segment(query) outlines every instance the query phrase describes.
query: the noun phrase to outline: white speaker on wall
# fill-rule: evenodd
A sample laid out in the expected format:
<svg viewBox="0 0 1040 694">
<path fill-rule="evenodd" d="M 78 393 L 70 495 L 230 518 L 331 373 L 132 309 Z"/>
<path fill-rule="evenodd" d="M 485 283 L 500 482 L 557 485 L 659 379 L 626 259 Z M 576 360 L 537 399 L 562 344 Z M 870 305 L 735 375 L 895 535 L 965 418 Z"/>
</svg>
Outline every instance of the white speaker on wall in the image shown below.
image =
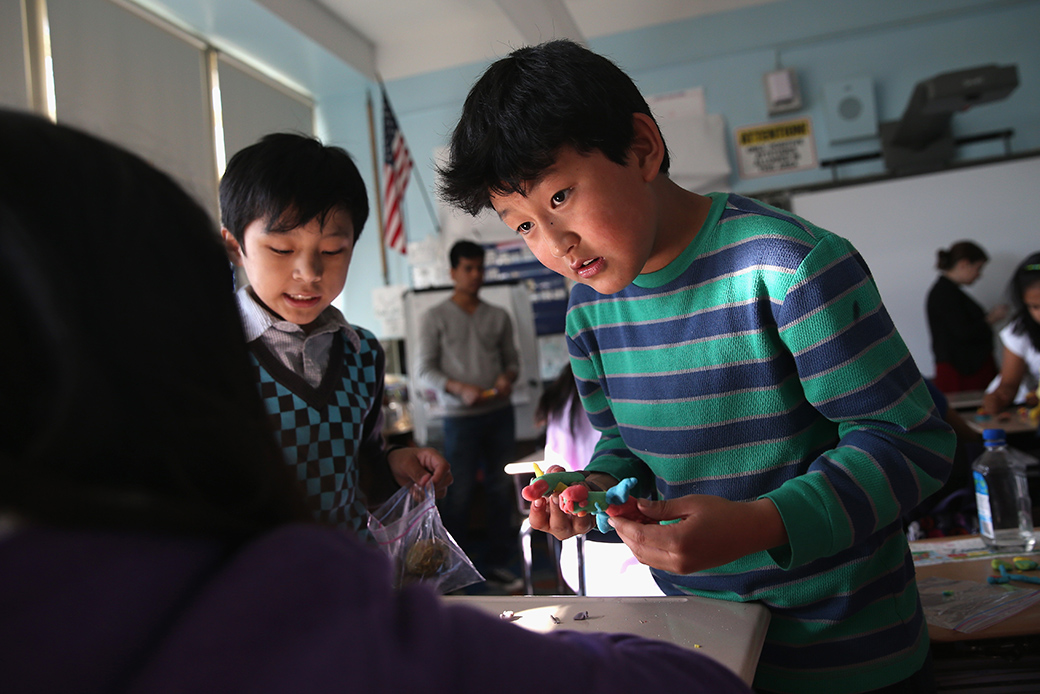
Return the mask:
<svg viewBox="0 0 1040 694">
<path fill-rule="evenodd" d="M 825 121 L 830 142 L 835 143 L 878 136 L 878 125 L 872 79 L 864 77 L 827 83 L 823 87 Z"/>
</svg>

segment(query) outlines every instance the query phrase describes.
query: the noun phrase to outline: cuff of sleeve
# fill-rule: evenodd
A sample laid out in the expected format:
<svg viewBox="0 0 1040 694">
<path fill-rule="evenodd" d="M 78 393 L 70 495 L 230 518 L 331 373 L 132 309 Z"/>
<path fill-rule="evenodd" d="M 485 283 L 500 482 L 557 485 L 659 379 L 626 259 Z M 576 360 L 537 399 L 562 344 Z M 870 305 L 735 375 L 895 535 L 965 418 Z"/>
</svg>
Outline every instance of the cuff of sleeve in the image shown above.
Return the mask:
<svg viewBox="0 0 1040 694">
<path fill-rule="evenodd" d="M 653 498 L 656 492 L 655 477 L 651 471 L 643 465 L 634 465 L 629 462 L 618 460 L 597 460 L 596 464 L 590 464 L 583 472 L 590 473 L 607 473 L 619 481 L 627 478 L 634 477 L 638 480 L 636 487 L 631 491 L 631 495 L 636 497 Z"/>
<path fill-rule="evenodd" d="M 814 559 L 830 554 L 830 540 L 832 533 L 826 515 L 820 511 L 828 506 L 811 488 L 799 485 L 786 485 L 760 497 L 768 499 L 776 506 L 784 524 L 788 539 L 788 544 L 768 550 L 771 559 L 784 571 L 802 565 Z"/>
</svg>

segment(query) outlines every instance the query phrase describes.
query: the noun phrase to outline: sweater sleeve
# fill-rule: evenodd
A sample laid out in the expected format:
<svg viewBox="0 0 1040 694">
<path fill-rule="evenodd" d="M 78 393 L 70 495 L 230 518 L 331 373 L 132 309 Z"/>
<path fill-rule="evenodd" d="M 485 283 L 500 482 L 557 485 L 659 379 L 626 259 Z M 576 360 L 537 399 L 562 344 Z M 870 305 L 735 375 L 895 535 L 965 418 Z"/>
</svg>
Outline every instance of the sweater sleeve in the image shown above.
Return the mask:
<svg viewBox="0 0 1040 694">
<path fill-rule="evenodd" d="M 772 553 L 775 560 L 786 569 L 854 546 L 879 530 L 898 521 L 942 485 L 950 473 L 955 439 L 949 427 L 939 416 L 922 377 L 887 312 L 863 260 L 845 239 L 828 235 L 804 258 L 775 314 L 781 340 L 792 355 L 807 401 L 826 418 L 838 424 L 839 440 L 836 447 L 820 454 L 805 473 L 763 496 L 774 501 L 783 518 L 790 540 L 789 545 Z"/>
<path fill-rule="evenodd" d="M 510 372 L 517 376 L 520 371 L 520 363 L 519 354 L 514 339 L 514 329 L 512 321 L 507 313 L 503 311 L 504 315 L 502 328 L 499 339 L 499 346 L 502 362 L 502 372 Z"/>
<path fill-rule="evenodd" d="M 441 370 L 441 342 L 440 335 L 443 330 L 436 311 L 430 310 L 423 318 L 420 328 L 418 353 L 417 376 L 422 384 L 442 394 L 449 377 Z"/>
</svg>

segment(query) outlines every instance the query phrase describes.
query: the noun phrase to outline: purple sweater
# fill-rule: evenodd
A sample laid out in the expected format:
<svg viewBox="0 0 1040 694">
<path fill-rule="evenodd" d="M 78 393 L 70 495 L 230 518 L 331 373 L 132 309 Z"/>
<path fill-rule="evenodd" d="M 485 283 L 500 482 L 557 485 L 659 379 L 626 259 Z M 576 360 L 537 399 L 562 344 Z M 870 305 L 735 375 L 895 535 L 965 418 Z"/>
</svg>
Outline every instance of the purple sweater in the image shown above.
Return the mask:
<svg viewBox="0 0 1040 694">
<path fill-rule="evenodd" d="M 340 531 L 311 526 L 287 526 L 264 536 L 229 554 L 218 544 L 205 540 L 124 533 L 27 528 L 0 541 L 0 689 L 17 694 L 72 694 L 82 692 L 321 692 L 405 692 L 457 694 L 521 693 L 564 682 L 598 694 L 670 691 L 715 693 L 751 692 L 732 672 L 699 653 L 632 636 L 561 632 L 542 636 L 464 606 L 448 607 L 426 588 L 391 591 L 388 565 L 379 554 Z"/>
</svg>

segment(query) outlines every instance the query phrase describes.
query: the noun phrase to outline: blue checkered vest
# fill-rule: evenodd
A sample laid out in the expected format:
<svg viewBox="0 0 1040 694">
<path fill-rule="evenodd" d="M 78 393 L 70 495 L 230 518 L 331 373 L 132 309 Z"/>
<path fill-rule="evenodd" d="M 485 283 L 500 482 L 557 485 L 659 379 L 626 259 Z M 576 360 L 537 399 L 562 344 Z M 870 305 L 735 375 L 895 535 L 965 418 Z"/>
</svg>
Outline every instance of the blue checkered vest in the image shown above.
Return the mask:
<svg viewBox="0 0 1040 694">
<path fill-rule="evenodd" d="M 382 461 L 384 454 L 379 423 L 385 363 L 382 347 L 373 334 L 364 329 L 355 327 L 361 343 L 361 351 L 355 352 L 340 331 L 335 334 L 326 373 L 320 385 L 314 388 L 278 360 L 259 339 L 250 343 L 250 354 L 261 394 L 287 463 L 295 470 L 297 480 L 303 485 L 318 519 L 327 523 L 351 529 L 370 542 L 364 492 L 358 487 L 360 456 L 376 456 Z"/>
</svg>

